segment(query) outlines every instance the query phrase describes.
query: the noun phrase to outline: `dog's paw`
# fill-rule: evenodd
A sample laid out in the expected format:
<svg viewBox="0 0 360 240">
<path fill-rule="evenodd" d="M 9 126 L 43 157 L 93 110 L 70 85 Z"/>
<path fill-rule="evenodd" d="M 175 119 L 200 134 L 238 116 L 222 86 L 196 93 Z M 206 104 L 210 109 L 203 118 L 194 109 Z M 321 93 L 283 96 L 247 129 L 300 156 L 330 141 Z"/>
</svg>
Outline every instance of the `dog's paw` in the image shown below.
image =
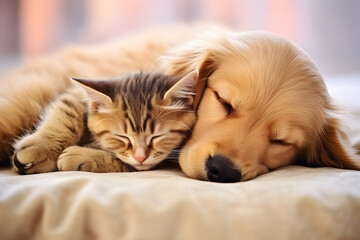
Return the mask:
<svg viewBox="0 0 360 240">
<path fill-rule="evenodd" d="M 56 146 L 52 146 L 47 140 L 34 134 L 25 137 L 16 143 L 13 158 L 13 165 L 15 170 L 20 174 L 27 174 L 42 173 L 47 172 L 56 171 L 56 160 L 58 156 L 57 150 Z"/>
</svg>

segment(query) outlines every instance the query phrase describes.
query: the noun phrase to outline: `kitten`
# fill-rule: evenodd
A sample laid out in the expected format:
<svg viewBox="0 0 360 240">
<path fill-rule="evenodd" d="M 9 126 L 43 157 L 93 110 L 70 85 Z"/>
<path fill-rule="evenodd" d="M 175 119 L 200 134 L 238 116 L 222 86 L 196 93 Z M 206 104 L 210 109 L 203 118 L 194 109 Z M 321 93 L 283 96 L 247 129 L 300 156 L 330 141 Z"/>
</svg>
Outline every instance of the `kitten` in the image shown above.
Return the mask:
<svg viewBox="0 0 360 240">
<path fill-rule="evenodd" d="M 47 109 L 42 120 L 36 128 L 35 132 L 25 136 L 16 142 L 13 160 L 15 170 L 22 174 L 28 174 L 48 172 L 59 170 L 63 171 L 78 170 L 96 172 L 119 172 L 137 170 L 147 170 L 153 168 L 165 159 L 172 150 L 180 146 L 189 133 L 196 119 L 194 108 L 196 87 L 198 79 L 198 71 L 194 70 L 182 78 L 160 74 L 148 73 L 136 73 L 125 76 L 118 80 L 98 81 L 73 79 L 76 85 L 60 96 Z"/>
</svg>

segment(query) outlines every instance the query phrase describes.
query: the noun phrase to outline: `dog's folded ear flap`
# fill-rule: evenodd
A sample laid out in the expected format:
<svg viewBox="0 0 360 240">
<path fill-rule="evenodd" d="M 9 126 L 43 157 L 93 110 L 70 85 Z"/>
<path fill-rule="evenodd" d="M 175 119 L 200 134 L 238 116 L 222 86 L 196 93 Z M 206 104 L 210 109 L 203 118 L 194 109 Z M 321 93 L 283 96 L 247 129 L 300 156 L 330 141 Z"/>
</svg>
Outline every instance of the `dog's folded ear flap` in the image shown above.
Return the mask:
<svg viewBox="0 0 360 240">
<path fill-rule="evenodd" d="M 197 67 L 199 74 L 199 78 L 197 82 L 195 99 L 194 100 L 194 109 L 197 109 L 198 106 L 202 97 L 203 92 L 206 86 L 206 84 L 207 80 L 217 67 L 217 63 L 216 63 L 214 58 L 209 54 L 208 54 Z"/>
<path fill-rule="evenodd" d="M 321 167 L 333 167 L 340 168 L 353 169 L 360 170 L 360 157 L 356 154 L 356 150 L 348 143 L 345 133 L 340 130 L 339 127 L 338 119 L 332 118 L 328 122 L 325 126 L 321 135 L 316 141 L 315 145 L 310 148 L 306 160 L 306 165 L 310 166 Z"/>
</svg>

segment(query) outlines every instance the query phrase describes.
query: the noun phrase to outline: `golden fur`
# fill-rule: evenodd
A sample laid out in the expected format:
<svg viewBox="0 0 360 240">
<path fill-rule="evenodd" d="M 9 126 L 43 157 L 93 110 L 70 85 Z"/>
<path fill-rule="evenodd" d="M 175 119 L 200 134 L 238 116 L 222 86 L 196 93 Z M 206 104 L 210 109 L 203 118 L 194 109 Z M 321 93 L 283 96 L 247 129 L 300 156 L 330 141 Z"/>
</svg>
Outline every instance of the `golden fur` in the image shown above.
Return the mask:
<svg viewBox="0 0 360 240">
<path fill-rule="evenodd" d="M 331 102 L 321 75 L 309 56 L 286 39 L 267 33 L 256 32 L 236 33 L 217 28 L 206 34 L 200 34 L 199 27 L 175 27 L 171 31 L 153 32 L 97 48 L 72 48 L 44 59 L 32 62 L 8 75 L 1 81 L 0 96 L 0 138 L 2 159 L 6 159 L 11 151 L 10 139 L 16 138 L 20 134 L 22 129 L 31 129 L 44 105 L 69 87 L 68 76 L 97 78 L 107 76 L 113 76 L 125 72 L 140 70 L 154 70 L 177 75 L 186 73 L 194 69 L 199 69 L 198 97 L 203 93 L 198 109 L 198 119 L 191 138 L 185 146 L 180 156 L 180 166 L 188 177 L 208 180 L 206 162 L 213 155 L 222 155 L 231 161 L 232 167 L 242 172 L 241 180 L 248 180 L 281 166 L 298 163 L 313 166 L 327 166 L 343 168 L 360 169 L 360 161 L 354 150 L 346 141 L 346 136 L 341 130 L 341 123 Z"/>
<path fill-rule="evenodd" d="M 260 32 L 239 33 L 225 32 L 210 35 L 173 50 L 169 56 L 163 59 L 172 74 L 180 74 L 194 68 L 199 68 L 200 78 L 207 82 L 198 110 L 198 120 L 193 130 L 192 137 L 183 148 L 179 161 L 182 169 L 188 177 L 208 180 L 207 160 L 215 155 L 222 156 L 231 161 L 230 166 L 241 173 L 241 180 L 248 180 L 274 169 L 291 164 L 302 164 L 310 166 L 327 166 L 360 170 L 360 159 L 353 148 L 348 144 L 335 108 L 332 103 L 321 75 L 309 56 L 288 40 L 272 34 Z"/>
</svg>

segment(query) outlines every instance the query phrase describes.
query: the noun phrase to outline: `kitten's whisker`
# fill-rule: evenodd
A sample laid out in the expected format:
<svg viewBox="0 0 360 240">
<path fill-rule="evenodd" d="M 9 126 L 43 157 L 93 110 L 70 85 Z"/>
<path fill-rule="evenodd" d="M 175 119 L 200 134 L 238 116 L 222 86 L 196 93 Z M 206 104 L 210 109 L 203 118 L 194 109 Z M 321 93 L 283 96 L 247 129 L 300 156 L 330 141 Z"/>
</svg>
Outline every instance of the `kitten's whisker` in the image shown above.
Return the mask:
<svg viewBox="0 0 360 240">
<path fill-rule="evenodd" d="M 96 128 L 98 125 L 99 124 L 104 121 L 106 120 L 110 120 L 115 122 L 118 123 L 119 123 L 119 122 L 111 118 L 105 118 L 100 120 L 95 124 L 94 128 Z"/>
<path fill-rule="evenodd" d="M 165 115 L 162 113 L 166 110 L 165 109 L 161 109 L 159 113 L 154 122 L 156 124 L 158 120 L 163 116 L 161 115 Z"/>
<path fill-rule="evenodd" d="M 90 112 L 96 112 L 96 110 L 85 110 L 83 111 L 76 115 L 78 116 L 75 116 L 75 120 L 76 119 L 80 116 L 84 114 L 85 115 Z"/>
<path fill-rule="evenodd" d="M 84 114 L 86 115 L 87 113 L 86 109 L 85 111 L 83 111 L 78 114 L 73 118 L 76 119 L 80 116 Z"/>
<path fill-rule="evenodd" d="M 168 121 L 164 121 L 164 123 L 167 122 L 174 122 L 179 124 L 183 126 L 190 132 L 192 132 L 190 127 L 183 123 L 179 121 L 173 120 L 166 120 Z"/>
<path fill-rule="evenodd" d="M 163 113 L 165 114 L 160 114 L 164 111 L 166 110 L 163 109 L 159 114 L 157 118 L 156 118 L 154 122 L 157 123 L 157 121 L 166 116 L 169 114 L 176 112 L 194 112 L 191 110 L 179 110 L 181 109 L 177 110 L 174 110 Z"/>
<path fill-rule="evenodd" d="M 164 111 L 167 109 L 161 109 L 160 113 L 159 113 L 157 118 L 155 119 L 155 123 L 156 122 L 161 118 L 169 114 L 176 112 L 194 112 L 191 110 L 183 110 L 179 109 L 170 111 Z M 162 113 L 165 112 L 164 114 Z"/>
</svg>

